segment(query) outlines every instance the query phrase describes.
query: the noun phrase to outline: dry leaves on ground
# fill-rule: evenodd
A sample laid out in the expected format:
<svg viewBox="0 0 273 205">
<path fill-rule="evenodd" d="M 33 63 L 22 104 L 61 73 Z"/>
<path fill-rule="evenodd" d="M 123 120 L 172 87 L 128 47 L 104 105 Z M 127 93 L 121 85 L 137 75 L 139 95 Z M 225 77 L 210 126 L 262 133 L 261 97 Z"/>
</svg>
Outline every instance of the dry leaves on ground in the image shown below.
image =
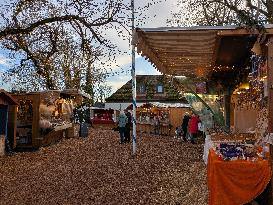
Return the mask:
<svg viewBox="0 0 273 205">
<path fill-rule="evenodd" d="M 203 148 L 202 144 L 194 145 L 187 143 L 183 143 L 174 138 L 165 136 L 160 137 L 156 136 L 140 135 L 137 136 L 137 155 L 132 158 L 132 144 L 126 144 L 120 145 L 118 133 L 111 130 L 92 129 L 88 138 L 64 139 L 57 144 L 43 148 L 36 152 L 18 153 L 0 159 L 0 171 L 1 175 L 0 182 L 0 204 L 78 204 L 116 204 L 120 205 L 125 204 L 160 204 L 203 205 L 207 204 L 206 168 L 202 160 L 202 154 Z"/>
</svg>

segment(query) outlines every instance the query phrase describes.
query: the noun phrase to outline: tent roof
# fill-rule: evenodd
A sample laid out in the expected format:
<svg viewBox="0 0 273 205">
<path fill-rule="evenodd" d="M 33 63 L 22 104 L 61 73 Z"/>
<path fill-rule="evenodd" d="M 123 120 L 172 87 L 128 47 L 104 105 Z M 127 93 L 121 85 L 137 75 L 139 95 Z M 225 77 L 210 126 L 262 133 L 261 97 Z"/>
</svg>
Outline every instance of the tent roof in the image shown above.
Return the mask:
<svg viewBox="0 0 273 205">
<path fill-rule="evenodd" d="M 194 78 L 201 74 L 206 75 L 219 69 L 224 68 L 229 69 L 246 67 L 246 62 L 250 56 L 250 51 L 256 40 L 258 35 L 258 31 L 252 31 L 234 26 L 199 26 L 195 27 L 180 27 L 158 28 L 136 28 L 133 41 L 136 44 L 137 52 L 149 60 L 161 73 L 173 75 L 182 75 Z M 267 34 L 273 34 L 273 25 L 267 25 L 265 26 Z"/>
<path fill-rule="evenodd" d="M 16 101 L 9 93 L 2 89 L 0 89 L 0 104 L 9 105 L 18 105 L 18 103 Z"/>
</svg>

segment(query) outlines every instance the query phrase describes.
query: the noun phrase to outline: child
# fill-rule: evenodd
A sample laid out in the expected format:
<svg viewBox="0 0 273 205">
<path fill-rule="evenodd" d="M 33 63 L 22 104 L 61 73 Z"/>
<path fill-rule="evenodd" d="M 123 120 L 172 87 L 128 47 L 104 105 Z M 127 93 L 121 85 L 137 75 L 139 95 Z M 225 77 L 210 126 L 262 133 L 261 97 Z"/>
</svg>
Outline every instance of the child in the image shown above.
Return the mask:
<svg viewBox="0 0 273 205">
<path fill-rule="evenodd" d="M 176 127 L 175 134 L 175 138 L 177 138 L 177 139 L 181 138 L 182 134 L 182 130 L 181 126 L 177 126 L 179 127 Z"/>
</svg>

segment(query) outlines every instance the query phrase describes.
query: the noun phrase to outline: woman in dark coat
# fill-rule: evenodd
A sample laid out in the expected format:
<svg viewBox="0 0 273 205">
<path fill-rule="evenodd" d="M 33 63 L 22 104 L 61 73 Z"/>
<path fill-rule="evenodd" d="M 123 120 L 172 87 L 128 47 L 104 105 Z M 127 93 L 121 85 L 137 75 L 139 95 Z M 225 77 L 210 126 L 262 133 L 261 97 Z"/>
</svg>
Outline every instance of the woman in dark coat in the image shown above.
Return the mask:
<svg viewBox="0 0 273 205">
<path fill-rule="evenodd" d="M 186 112 L 183 118 L 182 125 L 183 135 L 182 136 L 184 141 L 187 141 L 186 136 L 187 136 L 188 126 L 189 121 L 191 117 L 190 116 L 188 112 Z"/>
</svg>

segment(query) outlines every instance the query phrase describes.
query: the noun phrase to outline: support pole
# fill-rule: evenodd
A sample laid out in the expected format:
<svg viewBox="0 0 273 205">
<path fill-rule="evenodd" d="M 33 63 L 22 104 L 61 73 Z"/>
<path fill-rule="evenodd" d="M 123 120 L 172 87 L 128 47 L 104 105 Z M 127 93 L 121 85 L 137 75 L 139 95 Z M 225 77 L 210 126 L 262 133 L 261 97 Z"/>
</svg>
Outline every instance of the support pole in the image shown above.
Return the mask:
<svg viewBox="0 0 273 205">
<path fill-rule="evenodd" d="M 270 36 L 268 42 L 268 70 L 267 79 L 268 87 L 267 85 L 268 91 L 268 131 L 269 133 L 273 133 L 273 36 Z M 271 144 L 270 146 L 270 152 L 271 170 L 273 167 L 272 168 L 273 155 L 273 147 Z M 270 204 L 272 203 L 273 193 L 272 189 L 273 185 L 273 181 L 271 177 L 271 191 Z"/>
<path fill-rule="evenodd" d="M 230 87 L 228 87 L 225 95 L 224 96 L 224 102 L 225 118 L 225 125 L 228 130 L 230 130 L 230 118 L 231 108 L 230 110 L 231 102 L 231 91 Z"/>
<path fill-rule="evenodd" d="M 132 66 L 131 70 L 132 82 L 132 94 L 133 98 L 132 102 L 133 106 L 133 118 L 132 116 L 133 124 L 132 143 L 133 147 L 133 157 L 136 153 L 136 82 L 135 65 L 135 42 L 133 41 L 133 37 L 135 28 L 134 21 L 135 17 L 134 12 L 134 0 L 131 0 L 131 4 L 132 20 L 131 18 L 132 24 L 131 44 L 132 50 Z"/>
</svg>

